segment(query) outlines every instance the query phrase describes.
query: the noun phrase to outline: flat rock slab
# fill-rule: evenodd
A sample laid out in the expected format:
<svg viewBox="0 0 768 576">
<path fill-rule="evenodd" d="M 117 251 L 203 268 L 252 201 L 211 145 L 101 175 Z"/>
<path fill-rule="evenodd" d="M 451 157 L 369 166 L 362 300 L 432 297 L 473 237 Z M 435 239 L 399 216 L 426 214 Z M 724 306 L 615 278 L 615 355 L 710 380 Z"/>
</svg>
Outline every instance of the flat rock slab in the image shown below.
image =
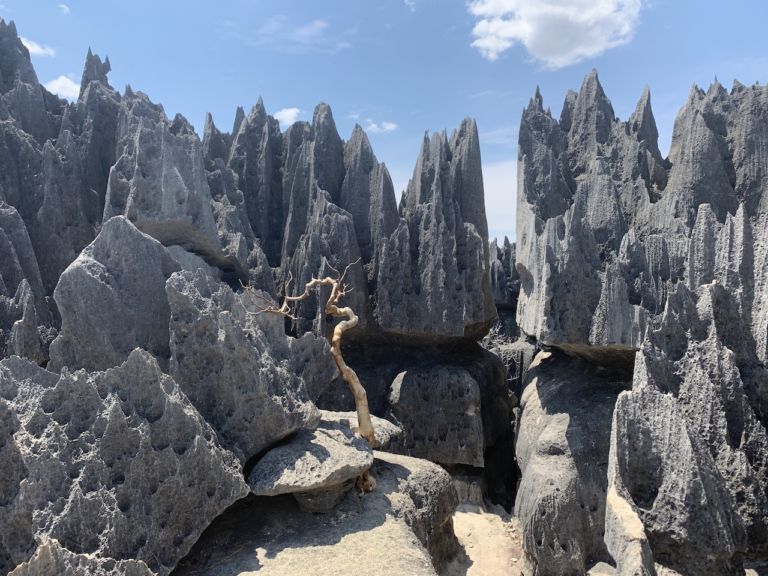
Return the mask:
<svg viewBox="0 0 768 576">
<path fill-rule="evenodd" d="M 404 433 L 402 428 L 386 419 L 371 415 L 371 418 L 374 428 L 376 443 L 376 449 L 383 451 L 389 451 L 398 452 L 394 448 L 402 444 L 404 437 Z M 335 411 L 321 410 L 321 418 L 323 421 L 336 422 L 346 426 L 353 430 L 357 429 L 358 425 L 357 412 L 339 412 Z"/>
<path fill-rule="evenodd" d="M 433 563 L 441 566 L 457 552 L 458 546 L 453 530 L 452 516 L 456 506 L 456 498 L 449 475 L 438 466 L 426 461 L 404 456 L 375 452 L 375 461 L 371 471 L 378 483 L 374 492 L 359 496 L 351 492 L 332 513 L 319 515 L 302 512 L 292 498 L 285 496 L 267 498 L 251 496 L 234 505 L 209 527 L 186 558 L 177 567 L 172 576 L 221 576 L 263 574 L 274 576 L 305 574 L 322 574 L 326 576 L 387 576 L 391 575 L 436 576 Z"/>
<path fill-rule="evenodd" d="M 373 462 L 373 453 L 366 440 L 356 436 L 347 425 L 335 422 L 322 421 L 316 430 L 301 430 L 287 443 L 272 449 L 261 458 L 250 473 L 248 480 L 252 492 L 258 496 L 272 496 L 291 493 L 299 493 L 322 490 L 336 487 L 358 476 L 370 468 Z"/>
</svg>

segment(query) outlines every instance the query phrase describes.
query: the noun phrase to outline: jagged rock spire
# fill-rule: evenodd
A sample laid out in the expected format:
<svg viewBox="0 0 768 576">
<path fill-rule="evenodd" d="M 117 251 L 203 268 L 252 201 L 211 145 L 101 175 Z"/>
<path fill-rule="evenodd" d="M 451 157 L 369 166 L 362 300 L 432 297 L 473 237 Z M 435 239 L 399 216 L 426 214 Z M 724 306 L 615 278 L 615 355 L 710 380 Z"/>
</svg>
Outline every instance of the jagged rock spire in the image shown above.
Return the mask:
<svg viewBox="0 0 768 576">
<path fill-rule="evenodd" d="M 17 81 L 33 85 L 38 85 L 38 80 L 30 59 L 29 51 L 20 40 L 14 21 L 7 23 L 0 17 L 0 93 L 6 93 L 14 86 Z"/>
<path fill-rule="evenodd" d="M 81 80 L 79 97 L 82 98 L 91 82 L 100 82 L 105 86 L 111 88 L 106 75 L 111 71 L 111 65 L 108 57 L 102 62 L 99 56 L 94 54 L 89 46 Z"/>
</svg>

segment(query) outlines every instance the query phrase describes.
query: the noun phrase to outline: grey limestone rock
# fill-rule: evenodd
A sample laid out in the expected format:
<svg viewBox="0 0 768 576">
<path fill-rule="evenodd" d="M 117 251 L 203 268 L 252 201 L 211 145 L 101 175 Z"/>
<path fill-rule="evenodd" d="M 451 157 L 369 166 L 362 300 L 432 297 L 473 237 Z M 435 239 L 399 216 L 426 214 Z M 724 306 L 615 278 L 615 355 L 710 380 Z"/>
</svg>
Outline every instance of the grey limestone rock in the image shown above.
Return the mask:
<svg viewBox="0 0 768 576">
<path fill-rule="evenodd" d="M 198 269 L 195 273 L 185 271 L 172 275 L 165 287 L 170 308 L 170 373 L 195 406 L 216 431 L 223 446 L 234 452 L 243 464 L 264 450 L 303 427 L 311 427 L 317 423 L 318 411 L 309 399 L 298 361 L 294 367 L 294 352 L 300 358 L 291 338 L 285 335 L 283 318 L 274 314 L 255 314 L 270 302 L 268 294 L 251 292 L 235 293 L 225 284 Z"/>
<path fill-rule="evenodd" d="M 30 235 L 35 251 L 46 294 L 52 294 L 62 273 L 77 257 L 80 253 L 96 237 L 98 220 L 94 218 L 94 209 L 102 203 L 96 191 L 88 189 L 79 149 L 73 133 L 64 130 L 57 139 L 55 145 L 49 140 L 42 148 L 42 202 L 33 219 L 28 220 Z"/>
<path fill-rule="evenodd" d="M 283 494 L 294 494 L 304 510 L 315 512 L 328 512 L 340 501 L 355 479 L 370 468 L 373 463 L 373 453 L 366 440 L 358 436 L 344 423 L 338 421 L 322 420 L 315 430 L 301 430 L 286 443 L 273 448 L 261 457 L 249 473 L 248 482 L 252 492 L 259 496 L 273 496 Z"/>
<path fill-rule="evenodd" d="M 248 248 L 241 252 L 239 242 L 222 246 L 212 208 L 212 200 L 206 174 L 201 142 L 187 121 L 178 114 L 172 122 L 167 119 L 161 106 L 153 104 L 146 95 L 127 90 L 121 101 L 118 120 L 117 159 L 110 172 L 105 201 L 103 221 L 117 215 L 124 215 L 140 229 L 166 245 L 178 244 L 190 251 L 198 254 L 210 263 L 243 280 L 247 279 L 243 259 L 248 257 Z"/>
<path fill-rule="evenodd" d="M 521 398 L 521 415 L 517 425 L 516 456 L 522 475 L 515 502 L 515 513 L 521 521 L 526 570 L 533 574 L 584 574 L 590 563 L 601 560 L 610 561 L 603 538 L 607 480 L 606 468 L 611 438 L 605 433 L 610 425 L 617 396 L 629 386 L 629 376 L 596 369 L 584 361 L 567 357 L 561 352 L 539 352 L 529 369 Z"/>
<path fill-rule="evenodd" d="M 330 107 L 322 102 L 314 110 L 312 125 L 296 123 L 289 131 L 284 140 L 283 156 L 284 160 L 283 199 L 284 230 L 281 261 L 284 268 L 287 261 L 292 258 L 302 236 L 307 229 L 314 200 L 318 197 L 321 190 L 329 194 L 331 202 L 337 202 L 344 175 L 344 158 L 343 143 L 337 131 Z"/>
<path fill-rule="evenodd" d="M 30 560 L 18 566 L 8 576 L 156 576 L 143 561 L 127 560 L 101 559 L 85 554 L 75 554 L 63 547 L 55 540 L 46 539 L 38 547 Z"/>
<path fill-rule="evenodd" d="M 692 574 L 727 574 L 739 572 L 743 555 L 765 555 L 767 533 L 765 521 L 768 496 L 765 455 L 768 451 L 768 434 L 752 408 L 738 367 L 737 354 L 727 346 L 734 322 L 727 299 L 734 298 L 715 283 L 701 286 L 695 295 L 682 285 L 671 295 L 661 325 L 651 332 L 636 360 L 632 392 L 620 400 L 614 417 L 610 476 L 618 496 L 634 511 L 644 527 L 650 552 L 657 563 Z M 625 541 L 618 527 L 611 545 L 621 550 Z M 635 438 L 649 438 L 644 444 Z M 678 502 L 686 503 L 681 511 Z"/>
<path fill-rule="evenodd" d="M 313 203 L 307 227 L 297 246 L 286 273 L 293 279 L 290 289 L 293 294 L 301 294 L 304 286 L 314 278 L 337 277 L 350 265 L 345 281 L 352 289 L 340 303 L 351 308 L 359 317 L 358 332 L 371 328 L 371 316 L 366 277 L 357 242 L 353 220 L 350 214 L 332 203 L 328 194 L 321 190 Z M 330 293 L 330 288 L 321 288 L 310 293 L 310 297 L 295 306 L 297 334 L 312 331 L 316 334 L 330 336 L 334 324 L 339 320 L 326 318 L 325 305 Z"/>
<path fill-rule="evenodd" d="M 609 469 L 610 488 L 606 518 L 606 542 L 616 561 L 619 574 L 655 574 L 653 567 L 654 562 L 691 574 L 736 574 L 738 561 L 732 557 L 744 546 L 745 537 L 744 528 L 731 506 L 729 495 L 706 448 L 702 447 L 698 438 L 690 432 L 673 398 L 652 388 L 624 392 L 617 402 L 612 435 Z"/>
<path fill-rule="evenodd" d="M 49 138 L 55 135 L 55 117 L 60 111 L 61 102 L 56 97 L 48 93 L 40 84 L 31 62 L 29 51 L 23 44 L 19 36 L 14 22 L 6 23 L 3 19 L 0 23 L 0 99 L 2 106 L 22 130 L 32 136 L 41 145 Z"/>
<path fill-rule="evenodd" d="M 179 559 L 185 555 L 208 524 L 227 507 L 248 492 L 236 457 L 221 448 L 214 433 L 170 377 L 162 373 L 156 361 L 145 351 L 135 350 L 121 366 L 91 375 L 83 371 L 56 375 L 15 357 L 0 362 L 0 390 L 4 424 L 9 423 L 14 436 L 4 435 L 3 469 L 13 472 L 3 480 L 10 483 L 10 491 L 3 491 L 3 516 L 10 512 L 12 521 L 2 523 L 3 544 L 10 557 L 4 555 L 6 570 L 22 562 L 35 550 L 33 537 L 56 539 L 67 552 L 51 550 L 42 553 L 75 569 L 85 563 L 106 571 L 103 560 L 124 560 L 137 571 L 141 560 L 156 574 L 168 574 Z M 46 559 L 37 557 L 26 569 L 32 570 Z"/>
<path fill-rule="evenodd" d="M 439 365 L 432 368 L 414 368 L 400 373 L 392 383 L 389 399 L 389 417 L 404 429 L 404 450 L 409 454 L 444 464 L 464 464 L 477 467 L 483 467 L 484 442 L 480 387 L 475 379 L 463 368 Z"/>
<path fill-rule="evenodd" d="M 344 156 L 345 174 L 339 197 L 339 206 L 349 212 L 353 221 L 361 257 L 366 268 L 369 281 L 374 282 L 377 277 L 379 254 L 382 239 L 390 236 L 398 224 L 398 214 L 393 185 L 386 166 L 377 161 L 365 132 L 356 124 L 351 136 L 344 146 Z"/>
<path fill-rule="evenodd" d="M 81 100 L 85 92 L 90 86 L 91 82 L 99 82 L 105 86 L 109 86 L 107 76 L 111 69 L 111 65 L 108 56 L 103 62 L 98 55 L 94 55 L 89 46 L 83 72 L 81 77 L 80 90 L 80 98 Z"/>
<path fill-rule="evenodd" d="M 47 346 L 50 342 L 43 340 L 41 332 L 38 328 L 39 322 L 38 315 L 34 303 L 34 299 L 28 283 L 25 278 L 19 286 L 11 307 L 21 311 L 21 317 L 12 324 L 6 346 L 6 355 L 16 355 L 33 361 L 40 365 L 44 364 L 48 361 Z"/>
<path fill-rule="evenodd" d="M 350 493 L 328 514 L 313 514 L 302 511 L 290 496 L 250 497 L 237 504 L 213 524 L 175 572 L 177 576 L 223 576 L 234 573 L 256 571 L 288 576 L 310 569 L 317 573 L 351 574 L 359 571 L 362 559 L 367 573 L 376 576 L 399 574 L 430 576 L 440 573 L 460 549 L 454 533 L 452 517 L 457 505 L 456 493 L 450 475 L 438 465 L 414 458 L 374 451 L 375 457 L 371 472 L 377 482 L 377 489 L 361 497 Z"/>
<path fill-rule="evenodd" d="M 496 315 L 490 286 L 489 255 L 478 135 L 475 122 L 467 118 L 449 139 L 446 134 L 436 134 L 430 139 L 425 136 L 413 176 L 401 202 L 401 221 L 383 246 L 376 290 L 376 318 L 383 330 L 419 338 L 451 337 L 477 339 L 486 333 Z"/>
<path fill-rule="evenodd" d="M 271 265 L 276 266 L 280 264 L 284 218 L 282 179 L 280 174 L 283 139 L 278 122 L 266 113 L 263 102 L 260 98 L 247 117 L 241 120 L 232 135 L 230 147 L 225 152 L 226 142 L 222 142 L 223 135 L 212 130 L 205 143 L 210 158 L 222 158 L 237 177 L 238 185 L 243 194 L 247 217 L 255 237 L 259 238 L 263 249 Z"/>
<path fill-rule="evenodd" d="M 737 574 L 743 557 L 764 557 L 768 530 L 765 525 L 766 399 L 766 246 L 765 174 L 756 168 L 767 160 L 761 143 L 768 139 L 766 87 L 735 84 L 729 93 L 717 81 L 706 91 L 694 87 L 676 120 L 669 159 L 661 157 L 647 88 L 627 123 L 616 120 L 594 72 L 586 78 L 579 93 L 568 93 L 559 123 L 544 108 L 538 91 L 524 112 L 520 128 L 517 269 L 521 280 L 516 317 L 524 335 L 601 365 L 636 366 L 632 391 L 621 396 L 614 415 L 605 541 L 621 575 L 671 572 Z M 549 549 L 529 549 L 531 557 L 550 558 Z M 533 481 L 524 469 L 521 488 Z M 524 397 L 521 424 L 529 420 Z"/>
<path fill-rule="evenodd" d="M 402 445 L 404 433 L 400 427 L 386 419 L 371 415 L 371 419 L 374 427 L 376 442 L 376 449 L 380 451 L 389 452 L 398 452 L 403 449 L 397 449 Z M 357 430 L 358 421 L 356 412 L 345 412 L 321 410 L 321 420 L 329 422 L 334 422 L 345 426 L 353 430 Z"/>
<path fill-rule="evenodd" d="M 61 332 L 51 345 L 51 369 L 58 371 L 64 367 L 97 370 L 119 365 L 137 345 L 150 351 L 165 365 L 170 354 L 168 326 L 170 311 L 165 293 L 165 279 L 181 268 L 160 243 L 140 231 L 125 217 L 115 217 L 106 222 L 96 238 L 62 274 L 53 296 L 62 318 Z"/>
</svg>

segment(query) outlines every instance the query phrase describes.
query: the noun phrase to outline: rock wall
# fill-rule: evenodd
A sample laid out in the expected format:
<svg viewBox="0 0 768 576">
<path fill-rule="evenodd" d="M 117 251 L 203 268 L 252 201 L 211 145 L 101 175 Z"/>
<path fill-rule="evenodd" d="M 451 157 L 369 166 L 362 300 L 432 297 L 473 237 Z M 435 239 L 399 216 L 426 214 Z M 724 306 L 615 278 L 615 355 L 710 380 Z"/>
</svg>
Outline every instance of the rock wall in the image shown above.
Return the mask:
<svg viewBox="0 0 768 576">
<path fill-rule="evenodd" d="M 675 122 L 669 158 L 662 157 L 647 88 L 628 121 L 618 121 L 594 71 L 586 77 L 578 93 L 568 92 L 559 120 L 552 117 L 538 90 L 521 116 L 518 167 L 518 237 L 515 269 L 520 283 L 516 318 L 523 335 L 542 345 L 583 358 L 591 365 L 633 372 L 630 388 L 619 395 L 611 422 L 599 425 L 603 439 L 610 432 L 610 457 L 599 479 L 606 487 L 598 501 L 606 516 L 587 529 L 593 539 L 603 542 L 619 574 L 651 574 L 668 569 L 684 574 L 741 574 L 743 558 L 766 558 L 768 483 L 766 332 L 766 224 L 768 200 L 764 169 L 768 138 L 768 88 L 735 84 L 730 92 L 716 82 L 706 91 L 693 87 Z M 575 565 L 570 552 L 553 564 L 552 547 L 538 547 L 537 523 L 526 525 L 525 542 L 533 573 L 582 573 L 598 556 L 582 548 Z M 517 442 L 518 458 L 534 449 L 538 423 L 525 398 L 543 383 L 528 373 Z M 546 470 L 542 479 L 562 488 L 574 483 L 583 490 L 592 484 L 590 473 L 579 472 L 568 482 Z M 528 500 L 544 499 L 546 490 L 533 488 L 533 495 L 521 489 L 517 506 L 528 510 Z M 499 257 L 497 285 L 511 279 Z M 523 457 L 522 487 L 533 482 Z M 570 451 L 584 439 L 576 435 L 565 443 Z M 559 376 L 552 374 L 545 386 L 555 386 Z M 590 368 L 583 368 L 583 380 L 588 381 Z M 554 427 L 555 415 L 543 416 Z M 603 445 L 601 461 L 609 456 Z"/>
</svg>

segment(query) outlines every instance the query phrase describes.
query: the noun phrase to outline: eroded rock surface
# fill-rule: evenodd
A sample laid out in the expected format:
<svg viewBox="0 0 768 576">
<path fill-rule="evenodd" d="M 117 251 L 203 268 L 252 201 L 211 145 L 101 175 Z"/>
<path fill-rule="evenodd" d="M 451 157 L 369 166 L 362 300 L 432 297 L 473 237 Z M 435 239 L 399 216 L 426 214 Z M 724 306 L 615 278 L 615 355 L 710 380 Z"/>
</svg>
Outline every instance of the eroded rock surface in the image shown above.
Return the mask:
<svg viewBox="0 0 768 576">
<path fill-rule="evenodd" d="M 63 368 L 99 370 L 115 366 L 123 362 L 134 348 L 141 347 L 151 352 L 165 364 L 170 355 L 168 326 L 170 311 L 165 293 L 165 282 L 180 266 L 158 241 L 141 232 L 126 217 L 115 217 L 105 223 L 96 239 L 78 257 L 61 276 L 54 295 L 62 320 L 61 333 L 51 345 L 51 369 L 58 371 Z"/>
<path fill-rule="evenodd" d="M 282 317 L 271 314 L 255 314 L 270 296 L 253 292 L 236 293 L 225 284 L 199 270 L 194 273 L 185 271 L 174 274 L 168 281 L 166 287 L 170 309 L 171 360 L 170 373 L 191 401 L 216 431 L 223 445 L 234 452 L 243 463 L 278 441 L 303 427 L 313 427 L 319 419 L 318 411 L 308 397 L 305 383 L 294 363 L 295 340 L 285 335 Z M 310 335 L 313 344 L 323 351 L 328 344 Z"/>
<path fill-rule="evenodd" d="M 487 223 L 483 206 L 483 188 L 478 134 L 475 122 L 468 119 L 449 137 L 444 133 L 424 138 L 413 176 L 401 202 L 401 221 L 382 247 L 376 296 L 378 322 L 385 330 L 412 336 L 432 338 L 436 336 L 478 338 L 485 334 L 496 315 L 490 283 Z"/>
<path fill-rule="evenodd" d="M 607 467 L 610 439 L 604 432 L 610 425 L 617 396 L 629 386 L 629 375 L 613 374 L 595 369 L 584 361 L 570 358 L 561 353 L 540 352 L 531 364 L 521 398 L 521 416 L 517 428 L 516 454 L 522 476 L 516 497 L 515 510 L 523 530 L 523 546 L 527 571 L 536 574 L 583 574 L 592 563 L 610 559 L 603 540 Z"/>
<path fill-rule="evenodd" d="M 366 440 L 356 435 L 347 425 L 337 422 L 324 420 L 313 430 L 301 430 L 286 443 L 273 448 L 260 458 L 248 475 L 248 483 L 253 493 L 258 496 L 273 496 L 283 494 L 294 494 L 304 510 L 318 512 L 329 512 L 352 485 L 355 479 L 370 468 L 373 462 L 373 453 Z"/>
<path fill-rule="evenodd" d="M 758 167 L 766 163 L 765 149 L 768 90 L 760 85 L 747 87 L 736 82 L 729 93 L 717 81 L 706 91 L 693 87 L 675 122 L 669 159 L 661 157 L 647 89 L 627 122 L 617 120 L 595 72 L 590 73 L 578 93 L 568 94 L 559 121 L 551 117 L 538 91 L 522 116 L 519 155 L 517 272 L 521 281 L 516 320 L 525 336 L 583 358 L 594 365 L 635 370 L 630 391 L 620 395 L 613 418 L 604 540 L 620 574 L 650 574 L 671 571 L 688 574 L 741 574 L 743 559 L 768 556 L 766 518 L 766 355 L 766 229 L 765 176 Z M 544 567 L 552 556 L 550 548 L 527 548 L 534 562 Z M 518 458 L 533 446 L 518 437 Z M 592 527 L 590 539 L 602 539 L 602 532 Z M 528 419 L 524 399 L 521 423 Z M 583 482 L 590 477 L 585 471 L 577 476 Z M 535 531 L 529 530 L 525 540 L 535 539 Z M 529 481 L 524 470 L 521 488 Z"/>
<path fill-rule="evenodd" d="M 11 472 L 4 475 L 1 532 L 3 570 L 8 570 L 30 558 L 35 548 L 33 537 L 56 539 L 63 550 L 47 544 L 21 573 L 33 573 L 38 567 L 52 564 L 82 573 L 84 564 L 109 573 L 105 561 L 142 561 L 156 574 L 168 574 L 182 556 L 189 550 L 205 527 L 228 506 L 248 492 L 235 456 L 221 448 L 213 432 L 170 377 L 162 373 L 156 361 L 147 351 L 135 350 L 122 365 L 104 372 L 66 372 L 60 376 L 15 357 L 0 362 L 0 408 L 3 412 L 3 469 Z M 138 563 L 126 562 L 140 575 Z"/>
<path fill-rule="evenodd" d="M 288 576 L 307 570 L 307 566 L 320 573 L 352 574 L 359 571 L 363 554 L 366 572 L 374 575 L 403 574 L 434 576 L 458 551 L 452 524 L 452 516 L 457 504 L 455 491 L 450 476 L 440 467 L 424 460 L 374 451 L 375 461 L 370 471 L 378 483 L 375 491 L 359 496 L 352 492 L 329 514 L 312 514 L 301 511 L 293 499 L 285 496 L 259 497 L 252 496 L 238 504 L 215 522 L 174 572 L 174 576 L 219 576 L 236 572 L 261 571 Z"/>
</svg>

